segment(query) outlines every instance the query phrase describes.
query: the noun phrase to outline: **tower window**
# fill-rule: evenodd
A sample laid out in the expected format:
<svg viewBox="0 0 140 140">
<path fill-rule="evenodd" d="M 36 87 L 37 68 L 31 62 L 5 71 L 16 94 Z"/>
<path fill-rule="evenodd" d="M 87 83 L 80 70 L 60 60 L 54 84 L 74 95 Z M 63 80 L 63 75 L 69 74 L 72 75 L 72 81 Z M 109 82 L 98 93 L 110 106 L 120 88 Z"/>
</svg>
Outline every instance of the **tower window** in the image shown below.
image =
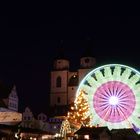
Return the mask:
<svg viewBox="0 0 140 140">
<path fill-rule="evenodd" d="M 69 86 L 77 86 L 78 84 L 78 76 L 77 75 L 73 75 L 70 79 L 69 82 Z"/>
<path fill-rule="evenodd" d="M 62 61 L 58 61 L 59 65 L 61 62 Z"/>
<path fill-rule="evenodd" d="M 56 87 L 61 87 L 61 77 L 59 77 L 61 76 L 57 77 L 56 83 Z"/>
<path fill-rule="evenodd" d="M 60 103 L 60 97 L 57 98 L 57 103 Z"/>
</svg>

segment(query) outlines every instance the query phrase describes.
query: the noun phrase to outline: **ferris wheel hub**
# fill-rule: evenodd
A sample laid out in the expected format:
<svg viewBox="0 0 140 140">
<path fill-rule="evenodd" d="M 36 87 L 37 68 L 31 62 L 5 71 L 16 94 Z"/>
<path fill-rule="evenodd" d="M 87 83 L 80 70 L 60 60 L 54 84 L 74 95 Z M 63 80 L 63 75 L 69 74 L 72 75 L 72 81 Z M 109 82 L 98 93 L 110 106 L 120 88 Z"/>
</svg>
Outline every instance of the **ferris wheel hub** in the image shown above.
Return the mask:
<svg viewBox="0 0 140 140">
<path fill-rule="evenodd" d="M 109 99 L 109 103 L 110 105 L 114 105 L 114 106 L 119 104 L 119 100 L 117 96 L 111 96 Z"/>
</svg>

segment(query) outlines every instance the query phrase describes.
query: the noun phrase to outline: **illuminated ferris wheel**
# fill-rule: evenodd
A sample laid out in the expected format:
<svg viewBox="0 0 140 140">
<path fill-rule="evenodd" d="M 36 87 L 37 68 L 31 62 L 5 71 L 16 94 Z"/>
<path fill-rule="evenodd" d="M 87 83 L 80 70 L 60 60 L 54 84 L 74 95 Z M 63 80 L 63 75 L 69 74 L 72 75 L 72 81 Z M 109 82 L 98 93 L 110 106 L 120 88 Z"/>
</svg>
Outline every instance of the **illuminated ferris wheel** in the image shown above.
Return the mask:
<svg viewBox="0 0 140 140">
<path fill-rule="evenodd" d="M 110 65 L 105 65 L 95 69 L 88 74 L 86 76 L 82 81 L 79 87 L 76 95 L 77 97 L 75 101 L 75 104 L 79 95 L 81 91 L 83 91 L 85 95 L 84 97 L 87 101 L 89 106 L 89 110 L 86 114 L 91 117 L 90 118 L 90 125 L 93 126 L 97 126 L 101 127 L 106 126 L 111 130 L 112 129 L 129 128 L 133 128 L 137 133 L 140 133 L 140 79 L 140 73 L 136 70 L 130 67 L 124 65 L 116 64 L 108 64 Z"/>
</svg>

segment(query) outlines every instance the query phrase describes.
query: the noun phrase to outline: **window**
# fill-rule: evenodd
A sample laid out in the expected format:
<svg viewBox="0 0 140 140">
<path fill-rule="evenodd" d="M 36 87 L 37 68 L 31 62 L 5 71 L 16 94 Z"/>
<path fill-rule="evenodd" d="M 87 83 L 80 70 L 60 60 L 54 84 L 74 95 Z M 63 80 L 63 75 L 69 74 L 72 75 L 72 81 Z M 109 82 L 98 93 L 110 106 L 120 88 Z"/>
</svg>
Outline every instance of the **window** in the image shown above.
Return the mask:
<svg viewBox="0 0 140 140">
<path fill-rule="evenodd" d="M 69 86 L 77 86 L 78 84 L 78 76 L 77 75 L 73 75 L 70 79 L 69 82 Z"/>
<path fill-rule="evenodd" d="M 24 120 L 26 120 L 26 116 L 24 116 Z"/>
<path fill-rule="evenodd" d="M 58 61 L 59 65 L 61 62 L 62 61 Z"/>
<path fill-rule="evenodd" d="M 28 118 L 29 121 L 31 119 L 29 115 Z"/>
<path fill-rule="evenodd" d="M 56 83 L 56 87 L 61 87 L 61 77 L 59 77 L 61 76 L 57 77 Z"/>
<path fill-rule="evenodd" d="M 60 103 L 60 97 L 57 98 L 57 103 Z"/>
</svg>

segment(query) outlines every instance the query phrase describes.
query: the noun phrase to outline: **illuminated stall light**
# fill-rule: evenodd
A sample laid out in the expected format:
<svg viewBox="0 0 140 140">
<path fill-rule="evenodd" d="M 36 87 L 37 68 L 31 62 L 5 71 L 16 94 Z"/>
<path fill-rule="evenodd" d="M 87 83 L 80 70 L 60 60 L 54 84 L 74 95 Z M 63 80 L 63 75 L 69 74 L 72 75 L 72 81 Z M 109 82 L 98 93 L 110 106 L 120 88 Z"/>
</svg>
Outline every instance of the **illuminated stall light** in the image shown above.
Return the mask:
<svg viewBox="0 0 140 140">
<path fill-rule="evenodd" d="M 84 135 L 84 139 L 89 140 L 89 135 Z"/>
</svg>

